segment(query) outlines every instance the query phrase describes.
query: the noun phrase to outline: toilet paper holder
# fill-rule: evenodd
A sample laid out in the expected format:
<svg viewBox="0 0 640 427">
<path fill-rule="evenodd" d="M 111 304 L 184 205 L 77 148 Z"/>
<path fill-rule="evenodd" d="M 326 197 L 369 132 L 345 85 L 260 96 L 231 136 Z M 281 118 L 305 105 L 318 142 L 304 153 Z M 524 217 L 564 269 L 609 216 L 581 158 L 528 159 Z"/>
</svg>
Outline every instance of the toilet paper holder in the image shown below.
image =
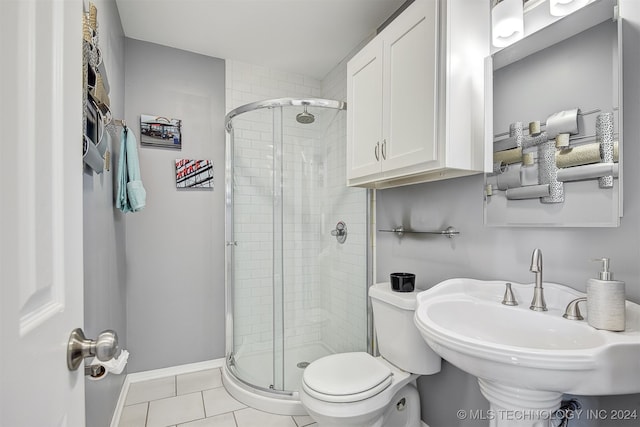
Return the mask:
<svg viewBox="0 0 640 427">
<path fill-rule="evenodd" d="M 102 377 L 107 374 L 106 373 L 106 368 L 102 365 L 88 365 L 90 366 L 85 366 L 84 371 L 85 369 L 85 376 L 89 376 L 92 378 L 97 379 Z"/>
<path fill-rule="evenodd" d="M 68 343 L 67 354 L 67 365 L 69 370 L 74 371 L 78 369 L 83 359 L 90 357 L 95 357 L 99 360 L 105 362 L 117 356 L 119 352 L 118 339 L 116 332 L 112 330 L 106 330 L 101 332 L 98 336 L 96 340 L 87 339 L 84 334 L 82 328 L 76 328 L 71 332 Z"/>
</svg>

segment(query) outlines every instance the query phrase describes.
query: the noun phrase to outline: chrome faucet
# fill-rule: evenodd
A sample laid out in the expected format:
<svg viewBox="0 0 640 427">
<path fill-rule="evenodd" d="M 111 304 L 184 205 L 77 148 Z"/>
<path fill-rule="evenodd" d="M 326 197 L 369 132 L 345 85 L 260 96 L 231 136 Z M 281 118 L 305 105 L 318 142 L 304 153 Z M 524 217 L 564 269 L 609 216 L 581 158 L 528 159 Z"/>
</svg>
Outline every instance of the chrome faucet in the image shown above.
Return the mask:
<svg viewBox="0 0 640 427">
<path fill-rule="evenodd" d="M 535 273 L 535 282 L 534 293 L 530 308 L 531 310 L 538 311 L 547 311 L 546 303 L 545 303 L 542 284 L 542 272 L 543 270 L 542 253 L 540 249 L 536 248 L 533 252 L 531 262 L 530 271 Z"/>
</svg>

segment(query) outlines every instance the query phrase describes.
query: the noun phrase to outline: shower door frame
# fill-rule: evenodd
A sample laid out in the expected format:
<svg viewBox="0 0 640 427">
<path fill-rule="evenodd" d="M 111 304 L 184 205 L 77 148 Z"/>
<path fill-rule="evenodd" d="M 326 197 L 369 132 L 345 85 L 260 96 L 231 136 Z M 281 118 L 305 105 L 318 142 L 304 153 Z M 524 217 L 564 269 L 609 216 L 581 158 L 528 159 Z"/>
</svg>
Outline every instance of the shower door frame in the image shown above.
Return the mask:
<svg viewBox="0 0 640 427">
<path fill-rule="evenodd" d="M 226 225 L 225 230 L 226 259 L 225 268 L 225 367 L 232 379 L 240 382 L 244 389 L 252 393 L 269 398 L 289 400 L 298 400 L 298 391 L 280 390 L 260 386 L 250 383 L 239 376 L 233 367 L 235 363 L 234 356 L 234 297 L 231 287 L 235 283 L 234 270 L 234 249 L 238 242 L 234 241 L 234 202 L 233 179 L 234 153 L 234 130 L 232 124 L 233 118 L 244 113 L 260 109 L 271 109 L 292 106 L 301 106 L 331 108 L 339 110 L 346 110 L 346 103 L 341 101 L 313 98 L 277 98 L 247 104 L 237 108 L 228 113 L 225 119 L 225 127 L 227 131 L 226 144 L 225 181 L 225 221 Z M 367 250 L 366 259 L 366 292 L 367 328 L 366 335 L 367 351 L 372 354 L 376 353 L 371 305 L 368 296 L 368 290 L 374 279 L 373 264 L 372 241 L 375 237 L 372 228 L 371 216 L 374 200 L 374 190 L 367 189 L 366 194 L 366 209 L 365 209 L 367 234 L 366 241 Z"/>
</svg>

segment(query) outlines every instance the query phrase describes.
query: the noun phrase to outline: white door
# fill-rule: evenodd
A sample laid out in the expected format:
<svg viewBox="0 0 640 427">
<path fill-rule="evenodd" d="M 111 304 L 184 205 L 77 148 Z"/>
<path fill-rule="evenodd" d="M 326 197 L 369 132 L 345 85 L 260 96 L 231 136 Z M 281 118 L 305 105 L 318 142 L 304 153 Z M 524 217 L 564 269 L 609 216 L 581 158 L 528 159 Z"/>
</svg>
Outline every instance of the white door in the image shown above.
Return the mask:
<svg viewBox="0 0 640 427">
<path fill-rule="evenodd" d="M 437 2 L 432 0 L 415 1 L 385 29 L 384 45 L 385 67 L 383 73 L 385 77 L 384 106 L 382 165 L 382 171 L 396 171 L 400 174 L 411 173 L 411 170 L 398 170 L 402 168 L 421 165 L 420 170 L 430 169 L 438 167 L 440 162 L 436 132 L 437 78 L 438 31 Z"/>
<path fill-rule="evenodd" d="M 81 91 L 82 83 L 82 4 L 80 0 L 0 0 L 0 234 L 0 427 L 78 427 L 84 425 L 84 384 L 83 369 L 70 373 L 66 363 L 67 340 L 72 329 L 83 326 L 82 169 Z"/>
<path fill-rule="evenodd" d="M 382 40 L 378 39 L 372 41 L 349 61 L 347 67 L 347 180 L 364 177 L 380 172 L 380 164 L 382 144 L 382 61 Z"/>
</svg>

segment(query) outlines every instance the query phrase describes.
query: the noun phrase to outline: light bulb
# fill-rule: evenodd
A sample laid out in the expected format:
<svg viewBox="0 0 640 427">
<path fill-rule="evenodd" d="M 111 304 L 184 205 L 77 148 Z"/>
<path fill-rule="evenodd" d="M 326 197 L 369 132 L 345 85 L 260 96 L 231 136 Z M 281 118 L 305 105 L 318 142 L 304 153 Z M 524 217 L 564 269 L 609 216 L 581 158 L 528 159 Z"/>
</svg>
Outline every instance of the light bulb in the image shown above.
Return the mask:
<svg viewBox="0 0 640 427">
<path fill-rule="evenodd" d="M 509 45 L 522 38 L 524 34 L 524 27 L 523 4 L 523 0 L 502 0 L 493 7 L 491 12 L 492 16 L 492 42 L 495 47 L 504 47 Z"/>
<path fill-rule="evenodd" d="M 549 11 L 552 16 L 563 16 L 568 15 L 583 7 L 588 4 L 590 0 L 549 0 Z"/>
</svg>

